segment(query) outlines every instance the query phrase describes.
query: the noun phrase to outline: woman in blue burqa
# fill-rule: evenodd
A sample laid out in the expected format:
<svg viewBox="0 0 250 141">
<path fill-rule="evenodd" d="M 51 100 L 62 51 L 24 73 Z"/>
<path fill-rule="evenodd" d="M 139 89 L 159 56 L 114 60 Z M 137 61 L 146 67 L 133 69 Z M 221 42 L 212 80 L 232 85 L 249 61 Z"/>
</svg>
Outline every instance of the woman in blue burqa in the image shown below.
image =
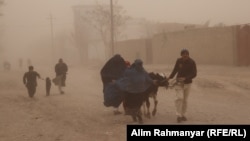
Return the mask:
<svg viewBox="0 0 250 141">
<path fill-rule="evenodd" d="M 142 60 L 138 59 L 136 59 L 130 68 L 126 69 L 125 73 L 124 71 L 124 76 L 120 79 L 116 81 L 116 85 L 118 86 L 120 90 L 124 92 L 124 103 L 125 113 L 132 116 L 134 120 L 136 120 L 135 117 L 138 117 L 140 121 L 141 119 L 142 121 L 141 117 L 140 108 L 148 93 L 147 92 L 150 88 L 153 85 L 157 83 L 151 79 L 147 71 L 143 68 L 143 64 Z"/>
<path fill-rule="evenodd" d="M 135 93 L 135 94 L 144 92 L 153 84 L 153 80 L 149 77 L 148 73 L 143 67 L 143 63 L 141 59 L 136 59 L 129 69 L 127 69 L 124 73 L 123 77 L 116 82 L 120 89 L 123 91 L 131 93 Z"/>
</svg>

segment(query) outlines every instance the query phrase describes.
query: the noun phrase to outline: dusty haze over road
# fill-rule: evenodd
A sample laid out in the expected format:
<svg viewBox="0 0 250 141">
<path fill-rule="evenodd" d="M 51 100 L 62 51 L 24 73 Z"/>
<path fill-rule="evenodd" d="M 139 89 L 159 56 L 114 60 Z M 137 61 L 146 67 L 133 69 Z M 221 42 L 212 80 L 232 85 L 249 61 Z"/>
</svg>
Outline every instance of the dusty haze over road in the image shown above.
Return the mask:
<svg viewBox="0 0 250 141">
<path fill-rule="evenodd" d="M 34 48 L 43 40 L 47 40 L 47 43 L 51 38 L 51 27 L 49 18 L 51 14 L 53 19 L 54 36 L 63 33 L 68 36 L 71 36 L 74 31 L 73 22 L 74 24 L 72 6 L 81 4 L 82 5 L 87 5 L 94 4 L 97 2 L 103 4 L 110 4 L 110 0 L 5 0 L 5 5 L 1 8 L 4 15 L 1 19 L 1 23 L 3 26 L 3 43 L 6 49 L 6 57 L 17 57 L 25 55 L 27 52 L 31 52 L 29 48 Z M 250 19 L 248 13 L 250 13 L 250 7 L 249 9 L 250 1 L 248 0 L 242 0 L 238 1 L 232 0 L 187 0 L 189 1 L 178 0 L 118 0 L 118 4 L 122 6 L 126 10 L 126 14 L 133 17 L 141 18 L 145 18 L 149 20 L 163 22 L 189 23 L 192 24 L 203 24 L 209 21 L 211 26 L 215 24 L 222 23 L 229 25 L 250 23 Z"/>
<path fill-rule="evenodd" d="M 113 115 L 113 108 L 104 106 L 103 101 L 102 84 L 99 73 L 102 66 L 88 66 L 82 67 L 70 66 L 67 78 L 66 86 L 64 95 L 60 95 L 54 84 L 51 88 L 51 95 L 46 98 L 45 82 L 39 79 L 38 82 L 37 92 L 34 99 L 30 99 L 24 86 L 21 80 L 24 71 L 20 70 L 13 70 L 9 72 L 0 71 L 0 139 L 4 141 L 84 141 L 126 141 L 126 124 L 139 124 L 132 122 L 132 117 L 123 115 Z M 230 67 L 197 65 L 198 74 L 193 83 L 189 99 L 187 116 L 189 120 L 179 124 L 249 124 L 250 118 L 250 108 L 249 104 L 250 98 L 250 74 L 249 67 Z M 158 94 L 158 108 L 156 116 L 150 119 L 144 118 L 144 124 L 177 124 L 174 105 L 175 95 L 174 89 L 170 89 L 160 88 Z M 161 65 L 150 65 L 145 67 L 148 71 L 163 72 L 169 75 L 173 66 Z M 34 68 L 40 73 L 42 77 L 50 76 L 54 77 L 53 68 L 43 67 Z M 124 113 L 123 108 L 119 109 Z"/>
<path fill-rule="evenodd" d="M 13 68 L 9 71 L 4 71 L 1 65 L 0 70 L 0 140 L 7 141 L 90 141 L 126 141 L 126 124 L 133 124 L 131 117 L 123 115 L 113 116 L 113 108 L 108 108 L 103 105 L 103 100 L 102 85 L 100 77 L 100 70 L 103 64 L 96 64 L 89 66 L 79 66 L 79 64 L 73 64 L 76 54 L 64 59 L 69 66 L 65 91 L 66 95 L 60 95 L 57 89 L 53 84 L 51 90 L 51 96 L 45 97 L 45 82 L 39 79 L 38 82 L 37 92 L 34 99 L 29 98 L 25 87 L 22 82 L 22 75 L 27 71 L 26 60 L 24 60 L 23 68 L 18 68 L 17 62 L 20 57 L 35 57 L 43 61 L 49 56 L 51 52 L 46 53 L 44 50 L 50 48 L 51 33 L 50 14 L 53 19 L 54 37 L 58 39 L 60 35 L 65 35 L 69 40 L 74 32 L 74 26 L 72 6 L 80 4 L 85 5 L 95 4 L 95 0 L 5 0 L 5 4 L 1 10 L 4 15 L 0 18 L 1 30 L 1 42 L 4 48 L 0 58 L 10 59 Z M 197 78 L 195 77 L 190 96 L 188 114 L 188 121 L 182 124 L 249 124 L 250 118 L 250 78 L 250 67 L 197 65 L 198 73 Z M 203 24 L 209 21 L 211 26 L 219 23 L 223 23 L 227 25 L 242 24 L 250 23 L 250 0 L 119 0 L 118 2 L 126 11 L 127 15 L 139 18 L 146 18 L 153 21 L 198 24 Z M 174 104 L 175 92 L 173 89 L 167 89 L 160 88 L 158 95 L 159 103 L 156 117 L 149 119 L 144 118 L 146 123 L 151 124 L 176 124 L 176 120 Z M 57 60 L 51 65 L 36 65 L 39 63 L 33 62 L 35 70 L 39 72 L 43 78 L 47 77 L 54 78 L 54 66 Z M 164 72 L 168 75 L 173 67 L 166 64 L 162 65 L 151 64 L 144 67 L 149 71 Z M 73 43 L 67 44 L 70 48 L 71 54 L 77 53 Z M 109 4 L 110 0 L 97 0 L 101 3 Z M 39 52 L 39 54 L 34 55 L 34 52 Z"/>
</svg>

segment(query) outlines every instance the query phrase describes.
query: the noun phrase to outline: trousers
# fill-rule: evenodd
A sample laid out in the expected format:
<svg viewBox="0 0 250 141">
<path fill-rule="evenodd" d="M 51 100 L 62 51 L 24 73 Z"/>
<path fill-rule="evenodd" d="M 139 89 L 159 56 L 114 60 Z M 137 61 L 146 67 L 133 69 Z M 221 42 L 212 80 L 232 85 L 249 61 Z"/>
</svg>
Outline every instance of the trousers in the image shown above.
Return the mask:
<svg viewBox="0 0 250 141">
<path fill-rule="evenodd" d="M 189 93 L 190 93 L 191 84 L 187 84 L 179 83 L 181 84 L 177 84 L 175 87 L 176 95 L 175 103 L 176 111 L 176 115 L 180 117 L 186 116 L 185 115 L 187 110 L 188 102 Z"/>
</svg>

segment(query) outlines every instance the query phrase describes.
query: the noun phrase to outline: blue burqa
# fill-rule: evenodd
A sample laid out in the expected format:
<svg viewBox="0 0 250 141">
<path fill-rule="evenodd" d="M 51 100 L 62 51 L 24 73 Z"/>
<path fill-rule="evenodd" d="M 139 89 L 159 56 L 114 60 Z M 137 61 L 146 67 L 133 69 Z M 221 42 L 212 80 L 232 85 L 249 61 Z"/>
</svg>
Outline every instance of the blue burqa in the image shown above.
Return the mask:
<svg viewBox="0 0 250 141">
<path fill-rule="evenodd" d="M 146 91 L 153 83 L 153 81 L 143 67 L 143 63 L 140 59 L 136 59 L 134 63 L 132 64 L 130 68 L 126 69 L 126 70 L 123 77 L 117 81 L 116 80 L 116 84 L 121 91 L 128 93 L 141 93 Z"/>
<path fill-rule="evenodd" d="M 123 63 L 121 61 L 119 66 L 116 62 L 116 67 L 117 67 L 113 73 L 108 73 L 107 75 L 103 77 L 104 72 L 100 74 L 102 74 L 102 78 L 108 78 L 109 81 L 103 81 L 104 87 L 103 91 L 104 95 L 104 105 L 108 107 L 110 106 L 117 107 L 121 104 L 124 98 L 124 97 L 127 93 L 131 93 L 136 94 L 144 92 L 153 84 L 153 81 L 145 70 L 142 65 L 144 63 L 139 59 L 137 59 L 131 66 L 130 68 L 123 67 Z M 116 78 L 115 80 L 117 81 L 111 83 L 110 79 L 112 78 Z M 112 66 L 110 64 L 106 66 Z M 114 62 L 112 61 L 107 61 L 110 62 Z M 121 73 L 116 73 L 119 72 Z"/>
</svg>

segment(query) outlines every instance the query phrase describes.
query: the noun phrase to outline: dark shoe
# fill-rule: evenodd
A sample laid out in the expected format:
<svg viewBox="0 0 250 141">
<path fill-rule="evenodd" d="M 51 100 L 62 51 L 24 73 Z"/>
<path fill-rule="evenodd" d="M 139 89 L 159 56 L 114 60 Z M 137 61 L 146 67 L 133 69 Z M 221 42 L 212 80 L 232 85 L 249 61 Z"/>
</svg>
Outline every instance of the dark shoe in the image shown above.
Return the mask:
<svg viewBox="0 0 250 141">
<path fill-rule="evenodd" d="M 177 123 L 180 123 L 182 121 L 182 117 L 177 117 Z"/>
<path fill-rule="evenodd" d="M 184 115 L 183 117 L 181 117 L 182 122 L 183 121 L 187 121 L 187 119 Z"/>
</svg>

